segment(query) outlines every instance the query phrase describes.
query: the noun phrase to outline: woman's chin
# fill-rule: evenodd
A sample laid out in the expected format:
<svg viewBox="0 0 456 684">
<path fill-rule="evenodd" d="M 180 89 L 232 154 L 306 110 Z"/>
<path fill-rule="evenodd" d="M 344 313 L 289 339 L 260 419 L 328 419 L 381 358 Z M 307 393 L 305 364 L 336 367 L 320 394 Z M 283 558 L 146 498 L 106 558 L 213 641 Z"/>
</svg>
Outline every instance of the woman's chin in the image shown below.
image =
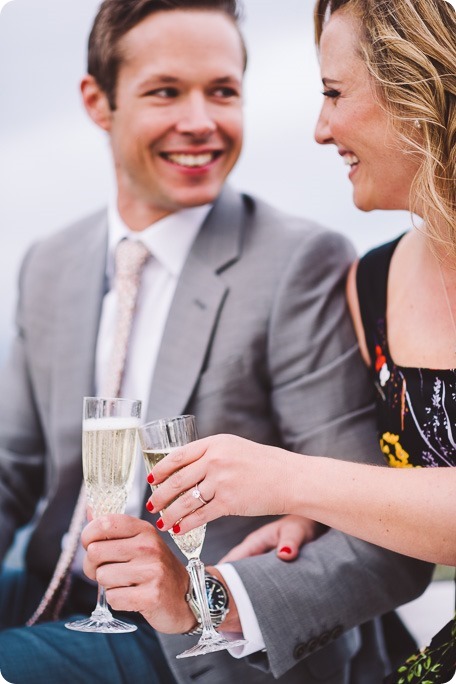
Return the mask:
<svg viewBox="0 0 456 684">
<path fill-rule="evenodd" d="M 365 197 L 358 196 L 356 192 L 353 195 L 353 202 L 356 208 L 364 212 L 368 212 L 378 208 L 373 203 L 368 201 Z"/>
</svg>

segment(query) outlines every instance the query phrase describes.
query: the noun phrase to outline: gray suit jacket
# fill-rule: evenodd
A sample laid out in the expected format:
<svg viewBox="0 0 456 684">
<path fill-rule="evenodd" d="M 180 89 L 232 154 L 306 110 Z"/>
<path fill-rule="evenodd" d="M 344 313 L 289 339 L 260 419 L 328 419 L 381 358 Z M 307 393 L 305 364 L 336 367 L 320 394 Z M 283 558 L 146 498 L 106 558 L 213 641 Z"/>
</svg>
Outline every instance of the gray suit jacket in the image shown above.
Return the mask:
<svg viewBox="0 0 456 684">
<path fill-rule="evenodd" d="M 344 277 L 355 253 L 344 238 L 305 221 L 282 214 L 263 203 L 225 188 L 199 233 L 185 265 L 168 318 L 151 387 L 147 419 L 186 412 L 196 414 L 200 436 L 224 431 L 300 451 L 357 460 L 380 460 L 372 414 L 370 382 L 357 350 L 345 302 Z M 28 567 L 45 576 L 51 575 L 81 482 L 81 398 L 94 392 L 95 349 L 103 295 L 107 236 L 105 212 L 87 219 L 32 247 L 21 270 L 17 319 L 18 333 L 0 382 L 0 557 L 7 551 L 16 529 L 40 510 L 26 556 Z M 235 563 L 250 596 L 266 643 L 266 651 L 239 662 L 226 653 L 177 661 L 173 656 L 191 643 L 191 637 L 159 636 L 177 680 L 210 684 L 239 682 L 258 683 L 278 681 L 306 684 L 316 682 L 378 684 L 383 673 L 385 657 L 379 622 L 369 620 L 418 595 L 430 579 L 430 567 L 332 531 L 303 549 L 299 559 L 290 565 L 278 561 L 273 553 Z M 209 524 L 203 555 L 205 563 L 213 563 L 265 519 L 228 518 Z"/>
</svg>

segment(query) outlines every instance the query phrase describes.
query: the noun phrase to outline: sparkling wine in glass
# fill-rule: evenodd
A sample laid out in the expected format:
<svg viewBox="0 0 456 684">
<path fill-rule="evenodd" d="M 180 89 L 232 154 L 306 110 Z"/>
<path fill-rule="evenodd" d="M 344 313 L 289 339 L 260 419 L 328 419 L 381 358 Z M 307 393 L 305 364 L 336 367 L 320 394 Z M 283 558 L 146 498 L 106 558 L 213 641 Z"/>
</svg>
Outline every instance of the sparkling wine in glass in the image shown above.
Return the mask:
<svg viewBox="0 0 456 684">
<path fill-rule="evenodd" d="M 190 576 L 195 593 L 202 620 L 202 634 L 197 644 L 193 647 L 178 655 L 177 658 L 189 657 L 213 652 L 246 644 L 244 640 L 229 640 L 215 630 L 211 619 L 206 589 L 204 564 L 200 559 L 200 555 L 205 538 L 206 524 L 183 534 L 175 534 L 170 530 L 170 534 L 176 544 L 188 561 L 186 568 Z M 195 417 L 190 414 L 168 419 L 161 419 L 153 421 L 141 426 L 138 431 L 139 438 L 148 475 L 155 465 L 174 449 L 197 439 L 197 434 Z M 152 491 L 156 487 L 151 485 Z"/>
<path fill-rule="evenodd" d="M 141 404 L 139 400 L 116 398 L 84 397 L 83 406 L 82 445 L 83 473 L 88 503 L 95 518 L 112 513 L 124 513 L 128 494 L 133 479 L 134 465 L 137 448 L 137 430 L 140 422 Z M 136 626 L 114 618 L 107 606 L 105 589 L 99 585 L 98 590 L 97 605 L 89 618 L 66 623 L 66 627 L 75 631 L 106 633 L 122 633 L 136 631 Z"/>
</svg>

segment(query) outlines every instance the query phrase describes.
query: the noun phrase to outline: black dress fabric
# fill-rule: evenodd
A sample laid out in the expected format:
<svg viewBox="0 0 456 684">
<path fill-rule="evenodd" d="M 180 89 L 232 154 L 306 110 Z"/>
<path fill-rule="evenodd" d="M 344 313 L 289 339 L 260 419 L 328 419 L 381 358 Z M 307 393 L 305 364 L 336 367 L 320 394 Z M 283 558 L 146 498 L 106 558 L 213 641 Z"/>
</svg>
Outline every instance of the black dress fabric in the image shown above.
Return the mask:
<svg viewBox="0 0 456 684">
<path fill-rule="evenodd" d="M 393 467 L 443 467 L 456 466 L 456 369 L 437 369 L 405 367 L 396 365 L 391 356 L 388 344 L 386 315 L 388 274 L 393 254 L 402 236 L 371 251 L 359 261 L 357 273 L 357 289 L 363 326 L 368 350 L 372 363 L 372 375 L 376 390 L 377 417 L 380 448 L 388 464 Z M 456 613 L 454 618 L 435 636 L 428 647 L 414 654 L 394 673 L 385 679 L 386 684 L 438 684 L 450 681 L 456 670 Z"/>
</svg>

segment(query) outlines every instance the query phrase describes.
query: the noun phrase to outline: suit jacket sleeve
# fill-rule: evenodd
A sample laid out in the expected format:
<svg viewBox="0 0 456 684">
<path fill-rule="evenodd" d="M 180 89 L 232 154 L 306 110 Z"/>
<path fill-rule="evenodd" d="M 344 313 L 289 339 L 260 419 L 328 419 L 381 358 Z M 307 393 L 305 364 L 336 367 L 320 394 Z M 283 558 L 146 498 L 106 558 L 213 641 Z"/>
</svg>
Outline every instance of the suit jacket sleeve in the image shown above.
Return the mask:
<svg viewBox="0 0 456 684">
<path fill-rule="evenodd" d="M 10 351 L 9 356 L 0 373 L 0 513 L 1 528 L 0 541 L 0 563 L 11 544 L 16 530 L 31 519 L 42 491 L 44 472 L 43 462 L 44 456 L 44 442 L 31 387 L 31 380 L 26 359 L 26 340 L 22 321 L 23 317 L 22 284 L 28 259 L 26 258 L 21 270 L 19 303 L 16 318 L 17 332 Z"/>
<path fill-rule="evenodd" d="M 296 249 L 278 288 L 270 324 L 268 357 L 272 398 L 272 409 L 285 446 L 297 452 L 383 464 L 376 436 L 371 381 L 359 354 L 345 300 L 345 276 L 350 262 L 354 257 L 351 246 L 339 234 L 314 232 Z M 278 561 L 274 553 L 242 560 L 234 564 L 250 596 L 265 642 L 267 655 L 251 657 L 256 664 L 270 669 L 275 677 L 280 676 L 304 658 L 336 639 L 343 641 L 349 630 L 414 598 L 424 590 L 430 578 L 432 566 L 379 548 L 331 529 L 317 540 L 302 548 L 299 559 L 290 564 Z"/>
</svg>

